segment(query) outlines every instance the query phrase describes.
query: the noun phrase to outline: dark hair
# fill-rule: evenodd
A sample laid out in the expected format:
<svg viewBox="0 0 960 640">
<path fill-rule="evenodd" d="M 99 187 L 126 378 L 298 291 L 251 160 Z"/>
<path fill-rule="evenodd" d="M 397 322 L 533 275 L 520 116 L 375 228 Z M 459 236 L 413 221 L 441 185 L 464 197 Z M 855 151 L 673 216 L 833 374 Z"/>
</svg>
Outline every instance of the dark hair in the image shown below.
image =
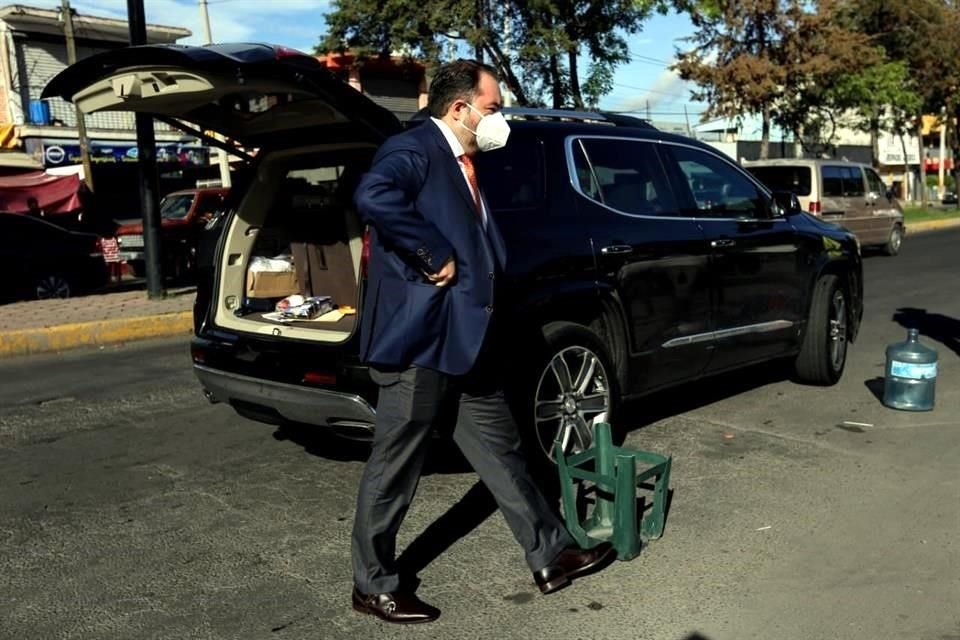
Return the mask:
<svg viewBox="0 0 960 640">
<path fill-rule="evenodd" d="M 431 116 L 441 118 L 447 111 L 452 103 L 457 99 L 471 100 L 477 93 L 482 73 L 490 74 L 494 79 L 498 79 L 498 74 L 493 67 L 474 60 L 459 59 L 440 66 L 433 78 L 430 87 L 428 101 L 428 109 Z"/>
</svg>

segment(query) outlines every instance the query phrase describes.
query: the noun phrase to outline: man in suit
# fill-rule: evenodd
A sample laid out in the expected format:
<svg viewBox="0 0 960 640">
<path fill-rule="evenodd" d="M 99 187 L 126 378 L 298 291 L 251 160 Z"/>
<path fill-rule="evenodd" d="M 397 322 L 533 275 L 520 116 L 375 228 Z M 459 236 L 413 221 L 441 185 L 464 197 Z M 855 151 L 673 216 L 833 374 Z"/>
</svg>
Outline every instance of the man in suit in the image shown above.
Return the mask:
<svg viewBox="0 0 960 640">
<path fill-rule="evenodd" d="M 354 197 L 359 212 L 371 229 L 369 276 L 361 323 L 361 353 L 380 389 L 372 451 L 361 480 L 352 544 L 355 587 L 352 595 L 353 609 L 395 623 L 430 622 L 441 612 L 402 588 L 395 564 L 396 536 L 416 489 L 431 432 L 442 401 L 453 396 L 459 403 L 454 440 L 489 489 L 521 547 L 541 592 L 551 593 L 612 559 L 614 550 L 606 543 L 589 550 L 578 549 L 528 474 L 517 430 L 499 385 L 494 299 L 495 284 L 506 263 L 505 246 L 477 185 L 472 158 L 477 152 L 504 146 L 510 129 L 500 112 L 501 96 L 495 70 L 478 62 L 459 60 L 439 68 L 430 88 L 428 121 L 388 140 L 376 154 L 371 170 L 362 178 Z"/>
</svg>

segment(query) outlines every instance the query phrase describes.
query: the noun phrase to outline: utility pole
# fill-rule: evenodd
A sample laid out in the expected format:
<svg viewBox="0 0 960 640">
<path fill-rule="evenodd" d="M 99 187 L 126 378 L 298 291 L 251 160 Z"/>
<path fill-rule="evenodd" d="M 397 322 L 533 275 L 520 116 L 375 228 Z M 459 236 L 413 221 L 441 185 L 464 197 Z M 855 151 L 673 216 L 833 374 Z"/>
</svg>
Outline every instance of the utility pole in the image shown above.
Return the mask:
<svg viewBox="0 0 960 640">
<path fill-rule="evenodd" d="M 219 148 L 217 150 L 221 182 L 221 187 L 229 189 L 232 185 L 228 153 L 223 149 Z M 199 4 L 204 34 L 204 44 L 209 45 L 213 43 L 208 8 L 208 0 L 199 0 Z M 216 139 L 223 140 L 220 135 L 215 135 Z"/>
<path fill-rule="evenodd" d="M 82 165 L 86 184 L 90 191 L 94 191 L 94 185 L 89 150 L 89 143 L 85 121 L 85 115 L 79 107 L 75 105 L 75 112 Z M 75 38 L 73 23 L 73 15 L 69 0 L 61 0 L 61 19 L 64 25 L 64 32 L 66 43 L 68 65 L 74 65 L 77 61 Z"/>
<path fill-rule="evenodd" d="M 156 161 L 156 148 L 153 118 L 147 114 L 135 113 L 138 148 L 138 163 L 140 171 L 140 194 L 143 214 L 144 248 L 148 298 L 153 299 L 165 298 L 161 250 L 158 177 Z M 128 17 L 131 45 L 146 45 L 146 24 L 143 0 L 127 0 Z"/>
<path fill-rule="evenodd" d="M 938 172 L 938 196 L 942 199 L 945 189 L 945 170 L 946 148 L 947 112 L 944 106 L 941 111 L 940 124 L 940 140 L 939 149 Z"/>
<path fill-rule="evenodd" d="M 504 47 L 503 45 L 504 54 L 507 58 L 507 65 L 512 57 L 511 24 L 511 16 L 506 11 L 503 20 Z M 513 97 L 509 81 L 505 79 L 504 83 L 505 89 L 503 93 L 503 106 L 508 107 L 513 106 Z"/>
</svg>

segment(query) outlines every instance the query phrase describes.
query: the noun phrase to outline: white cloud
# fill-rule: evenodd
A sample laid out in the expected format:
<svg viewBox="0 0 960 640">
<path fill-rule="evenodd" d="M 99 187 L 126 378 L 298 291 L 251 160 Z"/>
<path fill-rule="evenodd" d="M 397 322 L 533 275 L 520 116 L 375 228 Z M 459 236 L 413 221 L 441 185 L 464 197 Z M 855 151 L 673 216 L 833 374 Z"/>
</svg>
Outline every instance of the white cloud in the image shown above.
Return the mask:
<svg viewBox="0 0 960 640">
<path fill-rule="evenodd" d="M 636 95 L 624 99 L 617 105 L 616 110 L 631 112 L 644 112 L 648 107 L 653 110 L 660 105 L 666 105 L 677 102 L 689 102 L 689 93 L 686 82 L 682 80 L 675 71 L 665 68 L 648 88 L 642 90 L 638 89 Z"/>
</svg>

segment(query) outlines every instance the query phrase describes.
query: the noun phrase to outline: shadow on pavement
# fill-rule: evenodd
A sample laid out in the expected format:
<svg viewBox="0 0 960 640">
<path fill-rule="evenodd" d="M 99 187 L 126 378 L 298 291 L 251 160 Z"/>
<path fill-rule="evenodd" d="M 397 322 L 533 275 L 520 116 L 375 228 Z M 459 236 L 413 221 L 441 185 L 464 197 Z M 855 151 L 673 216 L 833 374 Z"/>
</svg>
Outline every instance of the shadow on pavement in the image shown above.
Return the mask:
<svg viewBox="0 0 960 640">
<path fill-rule="evenodd" d="M 910 329 L 916 329 L 923 335 L 941 343 L 956 354 L 960 356 L 960 320 L 937 313 L 928 313 L 926 309 L 920 309 L 907 307 L 898 309 L 893 316 L 893 320 L 905 328 Z"/>
<path fill-rule="evenodd" d="M 323 428 L 311 425 L 289 423 L 277 427 L 272 434 L 275 440 L 291 442 L 300 446 L 309 454 L 331 460 L 343 462 L 365 462 L 370 455 L 370 442 L 355 440 L 336 435 Z M 435 437 L 430 445 L 422 475 L 470 473 L 472 468 L 449 437 Z"/>
<path fill-rule="evenodd" d="M 788 370 L 782 363 L 773 363 L 687 385 L 626 404 L 618 422 L 628 424 L 632 431 L 671 416 L 684 413 L 750 390 L 786 379 Z M 414 591 L 420 583 L 417 574 L 444 553 L 459 540 L 465 537 L 497 511 L 497 505 L 491 493 L 481 481 L 477 481 L 462 498 L 431 524 L 403 551 L 397 562 L 405 587 Z M 273 435 L 276 440 L 287 440 L 301 446 L 310 454 L 338 461 L 365 461 L 370 451 L 370 443 L 344 439 L 317 427 L 290 424 L 278 427 Z M 473 470 L 447 434 L 432 440 L 423 475 L 465 473 Z M 559 511 L 559 487 L 556 469 L 553 465 L 533 464 L 530 469 L 549 503 Z M 673 496 L 672 490 L 667 496 L 666 515 L 668 519 Z M 441 433 L 449 433 L 450 423 L 446 421 L 437 429 Z M 685 640 L 708 640 L 694 633 Z M 651 506 L 641 502 L 641 513 Z"/>
<path fill-rule="evenodd" d="M 754 389 L 790 379 L 790 369 L 784 361 L 773 361 L 738 371 L 720 375 L 659 392 L 625 403 L 619 413 L 619 428 L 627 432 L 635 431 L 664 419 L 689 412 Z"/>
<path fill-rule="evenodd" d="M 477 481 L 461 499 L 430 525 L 404 550 L 397 560 L 398 571 L 405 587 L 415 591 L 419 585 L 418 573 L 443 554 L 455 543 L 466 536 L 497 511 L 498 507 L 492 495 L 482 481 Z"/>
<path fill-rule="evenodd" d="M 882 402 L 884 393 L 884 385 L 885 381 L 884 377 L 875 377 L 875 378 L 865 381 L 865 385 L 871 393 L 875 396 L 878 401 Z"/>
</svg>

